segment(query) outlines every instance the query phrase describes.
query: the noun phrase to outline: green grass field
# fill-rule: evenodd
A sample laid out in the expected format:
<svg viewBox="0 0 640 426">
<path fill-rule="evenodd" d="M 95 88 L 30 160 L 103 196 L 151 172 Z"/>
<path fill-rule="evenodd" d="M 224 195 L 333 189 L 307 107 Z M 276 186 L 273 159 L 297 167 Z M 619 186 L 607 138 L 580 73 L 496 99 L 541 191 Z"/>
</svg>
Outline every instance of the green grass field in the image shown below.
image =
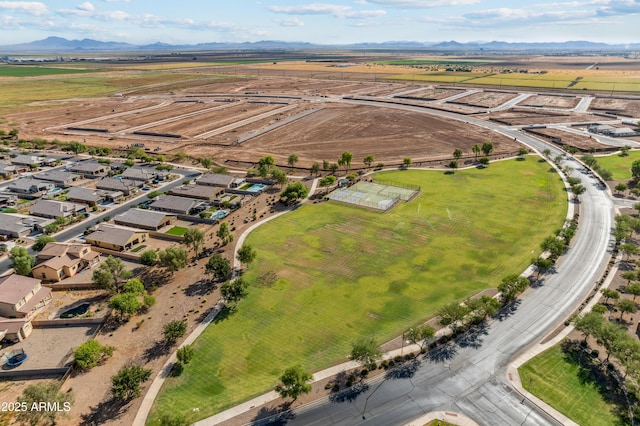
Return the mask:
<svg viewBox="0 0 640 426">
<path fill-rule="evenodd" d="M 176 226 L 173 227 L 164 233 L 171 235 L 180 236 L 181 236 L 185 234 L 188 229 L 184 227 Z"/>
<path fill-rule="evenodd" d="M 527 390 L 582 426 L 602 426 L 621 425 L 620 419 L 612 412 L 615 406 L 606 402 L 598 390 L 597 385 L 590 380 L 586 380 L 580 372 L 580 366 L 566 357 L 563 352 L 560 345 L 556 345 L 531 360 L 519 368 L 522 383 Z"/>
<path fill-rule="evenodd" d="M 2 65 L 0 68 L 0 77 L 31 77 L 52 75 L 73 74 L 92 73 L 98 70 L 72 68 L 52 67 L 53 68 L 16 65 Z"/>
<path fill-rule="evenodd" d="M 628 156 L 620 156 L 619 154 L 615 154 L 606 156 L 597 156 L 596 158 L 598 162 L 602 167 L 611 171 L 613 180 L 627 180 L 632 178 L 631 170 L 631 166 L 633 162 L 640 159 L 640 151 L 629 151 Z"/>
<path fill-rule="evenodd" d="M 495 287 L 504 275 L 522 272 L 539 251 L 540 242 L 563 223 L 566 213 L 567 197 L 557 174 L 549 172 L 548 164 L 529 156 L 526 161 L 508 161 L 493 163 L 485 170 L 471 169 L 448 175 L 435 171 L 405 171 L 383 172 L 375 175 L 386 183 L 421 185 L 424 191 L 409 203 L 401 203 L 388 213 L 380 213 L 332 202 L 305 205 L 260 227 L 249 235 L 247 242 L 256 249 L 258 256 L 245 275 L 251 285 L 248 297 L 239 304 L 238 311 L 208 327 L 195 343 L 196 355 L 180 377 L 167 379 L 149 422 L 156 425 L 162 413 L 182 413 L 191 421 L 211 415 L 273 388 L 284 368 L 297 363 L 310 370 L 316 370 L 344 360 L 358 336 L 371 336 L 381 343 L 394 337 L 433 314 L 439 307 L 453 300 L 462 300 L 486 288 Z"/>
<path fill-rule="evenodd" d="M 580 80 L 573 88 L 578 89 L 608 91 L 615 91 L 636 92 L 640 92 L 640 78 L 619 78 L 597 77 L 587 76 Z"/>
</svg>

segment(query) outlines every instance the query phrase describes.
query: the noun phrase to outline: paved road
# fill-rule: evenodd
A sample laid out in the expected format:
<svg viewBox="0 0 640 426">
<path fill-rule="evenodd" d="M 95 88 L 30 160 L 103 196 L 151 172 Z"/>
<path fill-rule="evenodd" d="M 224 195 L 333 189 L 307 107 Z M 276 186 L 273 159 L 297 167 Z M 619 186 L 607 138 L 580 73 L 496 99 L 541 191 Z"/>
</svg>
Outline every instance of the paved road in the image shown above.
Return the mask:
<svg viewBox="0 0 640 426">
<path fill-rule="evenodd" d="M 582 196 L 580 226 L 569 254 L 562 258 L 555 274 L 549 276 L 541 286 L 528 290 L 515 310 L 468 338 L 430 355 L 409 379 L 388 379 L 372 385 L 352 402 L 332 403 L 327 401 L 295 411 L 295 417 L 287 425 L 402 425 L 431 411 L 451 411 L 463 413 L 482 425 L 557 425 L 556 421 L 521 397 L 509 384 L 506 368 L 511 359 L 541 339 L 569 316 L 593 287 L 604 268 L 612 245 L 610 234 L 613 218 L 613 205 L 606 190 L 591 176 L 573 172 L 582 179 L 587 191 Z M 555 156 L 561 152 L 527 135 L 497 125 L 465 117 L 463 120 L 501 131 L 539 150 L 549 148 Z M 582 166 L 569 159 L 565 163 L 577 170 Z M 452 114 L 438 112 L 437 115 L 460 119 Z"/>
</svg>

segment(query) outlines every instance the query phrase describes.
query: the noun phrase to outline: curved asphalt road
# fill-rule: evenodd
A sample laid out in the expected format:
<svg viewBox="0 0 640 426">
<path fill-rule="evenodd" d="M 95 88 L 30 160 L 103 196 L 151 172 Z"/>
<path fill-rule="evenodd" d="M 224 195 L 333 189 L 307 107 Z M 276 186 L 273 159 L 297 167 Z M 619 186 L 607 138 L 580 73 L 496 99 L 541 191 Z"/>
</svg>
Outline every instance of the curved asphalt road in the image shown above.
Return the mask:
<svg viewBox="0 0 640 426">
<path fill-rule="evenodd" d="M 490 324 L 482 331 L 425 359 L 411 378 L 382 380 L 371 384 L 369 390 L 361 394 L 352 402 L 332 403 L 326 400 L 294 411 L 295 417 L 287 422 L 288 425 L 402 425 L 431 411 L 450 411 L 463 413 L 482 425 L 558 425 L 556 421 L 524 399 L 509 385 L 505 370 L 509 362 L 528 347 L 539 341 L 569 316 L 594 286 L 606 263 L 612 246 L 611 231 L 613 216 L 613 205 L 605 188 L 599 185 L 594 177 L 574 172 L 582 181 L 587 190 L 582 196 L 580 226 L 570 251 L 559 262 L 556 273 L 547 277 L 541 286 L 528 290 L 515 310 Z M 447 113 L 427 111 L 433 114 L 484 126 L 513 137 L 539 151 L 549 147 L 555 156 L 560 152 L 538 140 L 493 123 Z M 577 170 L 582 166 L 569 158 L 565 163 Z M 426 111 L 421 108 L 407 107 L 422 112 Z"/>
</svg>

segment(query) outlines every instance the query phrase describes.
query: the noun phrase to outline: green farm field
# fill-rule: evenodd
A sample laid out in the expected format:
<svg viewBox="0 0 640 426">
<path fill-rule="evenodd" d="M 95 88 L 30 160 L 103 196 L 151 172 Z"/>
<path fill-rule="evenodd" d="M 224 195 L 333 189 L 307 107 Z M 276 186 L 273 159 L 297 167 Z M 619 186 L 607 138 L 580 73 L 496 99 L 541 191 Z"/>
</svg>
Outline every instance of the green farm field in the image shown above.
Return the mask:
<svg viewBox="0 0 640 426">
<path fill-rule="evenodd" d="M 614 413 L 615 406 L 605 401 L 598 390 L 598 385 L 590 380 L 586 379 L 580 365 L 572 361 L 564 354 L 560 345 L 556 345 L 531 360 L 519 368 L 522 383 L 527 390 L 582 426 L 601 426 L 622 425 L 621 421 Z"/>
<path fill-rule="evenodd" d="M 33 77 L 53 75 L 72 74 L 79 74 L 96 72 L 98 70 L 72 68 L 52 67 L 53 68 L 41 67 L 8 65 L 0 66 L 0 77 Z"/>
<path fill-rule="evenodd" d="M 384 78 L 388 80 L 398 80 L 405 81 L 407 80 L 421 82 L 419 81 L 449 83 L 461 83 L 480 77 L 487 75 L 485 74 L 476 74 L 468 72 L 415 72 L 417 73 L 395 75 L 386 77 Z"/>
<path fill-rule="evenodd" d="M 622 156 L 618 154 L 603 156 L 597 156 L 596 158 L 599 165 L 612 172 L 612 180 L 628 180 L 632 178 L 631 167 L 632 163 L 637 160 L 640 160 L 640 151 L 629 151 L 627 156 Z"/>
<path fill-rule="evenodd" d="M 240 303 L 236 312 L 217 320 L 195 341 L 196 355 L 180 377 L 168 378 L 157 400 L 149 424 L 156 424 L 164 413 L 181 413 L 190 421 L 209 416 L 272 389 L 284 368 L 299 362 L 304 368 L 314 371 L 345 360 L 352 343 L 360 336 L 370 336 L 382 344 L 431 316 L 441 306 L 453 300 L 462 300 L 487 288 L 495 287 L 504 275 L 523 271 L 539 251 L 540 242 L 563 224 L 567 208 L 567 197 L 558 175 L 549 171 L 549 165 L 532 156 L 525 161 L 512 160 L 493 163 L 486 170 L 470 169 L 447 175 L 440 171 L 403 171 L 383 172 L 373 175 L 386 183 L 421 185 L 423 191 L 409 203 L 401 203 L 385 214 L 333 202 L 305 205 L 260 227 L 251 233 L 246 242 L 256 249 L 258 257 L 244 275 L 251 284 L 248 297 Z"/>
</svg>

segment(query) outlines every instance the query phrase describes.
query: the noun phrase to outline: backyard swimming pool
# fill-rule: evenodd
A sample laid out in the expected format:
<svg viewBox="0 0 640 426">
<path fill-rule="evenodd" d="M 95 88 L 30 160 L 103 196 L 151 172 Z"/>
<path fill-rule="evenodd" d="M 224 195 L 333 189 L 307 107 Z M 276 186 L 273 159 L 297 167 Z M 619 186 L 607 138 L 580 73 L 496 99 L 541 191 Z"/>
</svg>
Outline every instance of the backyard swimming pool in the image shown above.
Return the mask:
<svg viewBox="0 0 640 426">
<path fill-rule="evenodd" d="M 227 210 L 218 210 L 214 212 L 211 217 L 213 219 L 221 219 L 225 217 L 229 214 L 229 211 Z"/>
<path fill-rule="evenodd" d="M 67 310 L 60 314 L 60 318 L 63 319 L 74 318 L 85 314 L 89 308 L 90 307 L 90 303 L 83 303 L 71 309 Z"/>
<path fill-rule="evenodd" d="M 265 185 L 261 184 L 255 184 L 245 190 L 248 192 L 258 192 L 262 191 L 265 187 Z"/>
<path fill-rule="evenodd" d="M 57 187 L 55 188 L 54 188 L 49 191 L 48 190 L 48 194 L 54 194 L 59 193 L 62 189 Z"/>
</svg>

